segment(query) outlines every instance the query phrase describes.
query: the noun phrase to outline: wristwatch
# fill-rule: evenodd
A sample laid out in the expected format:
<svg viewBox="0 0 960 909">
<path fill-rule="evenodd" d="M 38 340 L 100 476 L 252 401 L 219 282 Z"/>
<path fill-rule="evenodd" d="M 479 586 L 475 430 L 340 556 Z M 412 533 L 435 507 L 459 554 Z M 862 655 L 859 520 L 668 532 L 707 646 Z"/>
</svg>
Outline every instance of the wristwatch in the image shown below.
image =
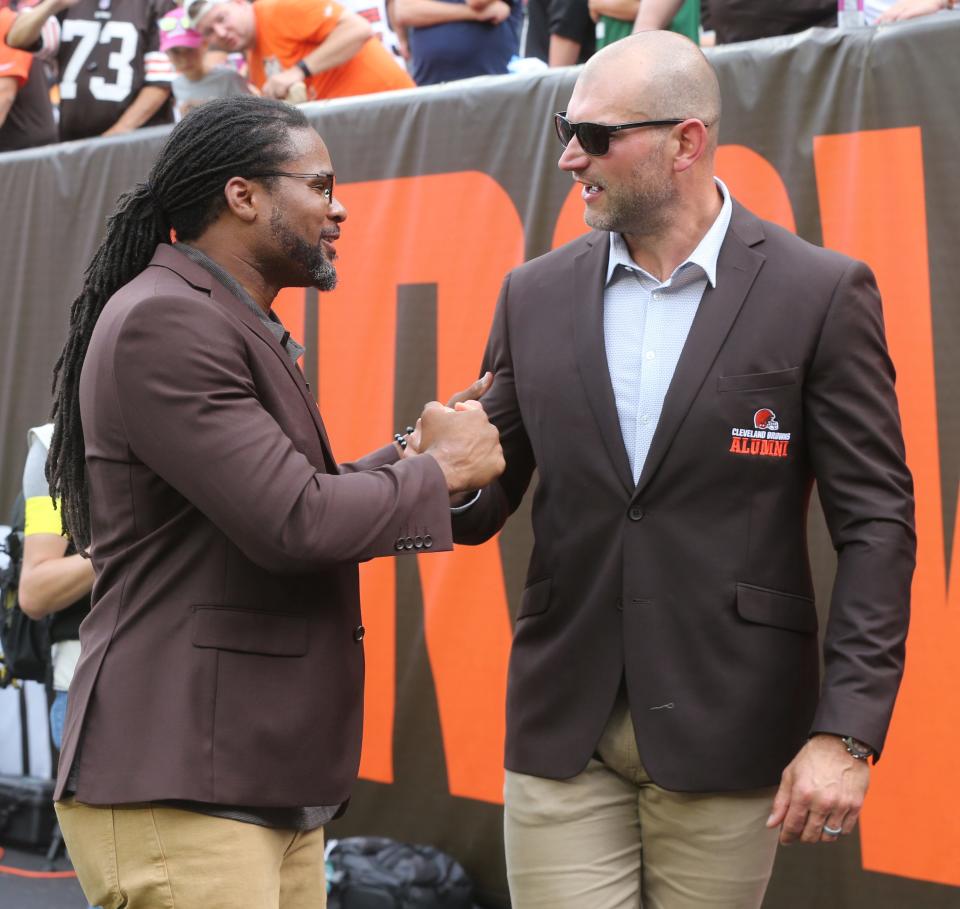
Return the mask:
<svg viewBox="0 0 960 909">
<path fill-rule="evenodd" d="M 869 746 L 861 741 L 850 736 L 842 736 L 841 740 L 849 754 L 857 760 L 866 761 L 875 754 L 874 750 Z"/>
<path fill-rule="evenodd" d="M 303 74 L 305 78 L 310 78 L 313 74 L 306 63 L 302 58 L 293 65 L 300 69 Z"/>
</svg>

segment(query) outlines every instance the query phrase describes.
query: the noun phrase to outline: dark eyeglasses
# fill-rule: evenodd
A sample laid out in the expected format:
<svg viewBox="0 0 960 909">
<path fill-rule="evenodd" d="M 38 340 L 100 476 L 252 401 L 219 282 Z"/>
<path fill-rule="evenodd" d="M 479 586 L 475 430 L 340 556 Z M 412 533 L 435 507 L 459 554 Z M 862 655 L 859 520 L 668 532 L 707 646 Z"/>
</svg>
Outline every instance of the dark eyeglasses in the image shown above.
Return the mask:
<svg viewBox="0 0 960 909">
<path fill-rule="evenodd" d="M 257 177 L 289 177 L 307 179 L 315 181 L 311 186 L 311 189 L 323 194 L 328 202 L 331 202 L 333 198 L 335 177 L 333 172 L 309 173 L 299 173 L 274 171 L 272 172 L 261 172 L 252 176 Z"/>
<path fill-rule="evenodd" d="M 685 122 L 686 118 L 676 118 L 652 120 L 613 125 L 609 125 L 585 122 L 581 123 L 572 123 L 566 117 L 566 110 L 554 114 L 555 129 L 560 142 L 565 149 L 575 135 L 584 153 L 593 156 L 603 156 L 609 151 L 610 138 L 613 133 L 628 129 L 674 125 Z"/>
</svg>

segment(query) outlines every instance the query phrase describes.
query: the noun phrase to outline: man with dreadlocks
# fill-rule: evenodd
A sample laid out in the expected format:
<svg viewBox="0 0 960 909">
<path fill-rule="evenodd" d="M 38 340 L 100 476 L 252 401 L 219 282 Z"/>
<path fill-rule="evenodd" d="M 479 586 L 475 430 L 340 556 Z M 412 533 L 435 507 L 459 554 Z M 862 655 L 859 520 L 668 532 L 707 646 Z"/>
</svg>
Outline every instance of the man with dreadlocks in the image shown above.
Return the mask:
<svg viewBox="0 0 960 909">
<path fill-rule="evenodd" d="M 490 379 L 472 385 L 451 408 L 429 403 L 422 415 L 417 453 L 392 444 L 351 465 L 337 467 L 315 402 L 295 362 L 301 352 L 270 309 L 283 286 L 334 287 L 335 244 L 347 212 L 334 196 L 334 174 L 327 148 L 297 108 L 263 98 L 238 97 L 210 102 L 176 126 L 145 183 L 121 198 L 73 306 L 68 340 L 55 369 L 55 425 L 47 473 L 76 546 L 90 551 L 97 574 L 92 611 L 81 632 L 82 653 L 73 684 L 55 798 L 65 839 L 88 900 L 103 907 L 245 909 L 318 907 L 324 904 L 323 826 L 348 800 L 359 762 L 363 672 L 357 562 L 377 556 L 451 548 L 450 495 L 482 486 L 504 467 L 498 437 L 476 400 Z"/>
</svg>

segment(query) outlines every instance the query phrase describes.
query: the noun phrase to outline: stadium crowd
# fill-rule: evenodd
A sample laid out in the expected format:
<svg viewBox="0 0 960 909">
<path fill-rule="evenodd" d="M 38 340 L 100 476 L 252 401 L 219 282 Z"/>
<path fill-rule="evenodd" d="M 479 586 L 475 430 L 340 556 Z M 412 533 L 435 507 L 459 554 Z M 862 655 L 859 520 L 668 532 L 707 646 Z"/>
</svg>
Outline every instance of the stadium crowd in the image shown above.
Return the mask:
<svg viewBox="0 0 960 909">
<path fill-rule="evenodd" d="M 583 63 L 597 50 L 639 29 L 668 28 L 705 44 L 734 42 L 799 32 L 813 26 L 837 25 L 837 0 L 758 0 L 750 5 L 734 0 L 322 0 L 189 0 L 181 7 L 173 0 L 0 0 L 0 152 L 64 141 L 121 134 L 141 127 L 174 122 L 189 110 L 213 98 L 249 92 L 295 103 L 429 85 L 472 77 Z M 863 25 L 884 24 L 953 8 L 957 0 L 866 0 L 860 17 Z"/>
</svg>

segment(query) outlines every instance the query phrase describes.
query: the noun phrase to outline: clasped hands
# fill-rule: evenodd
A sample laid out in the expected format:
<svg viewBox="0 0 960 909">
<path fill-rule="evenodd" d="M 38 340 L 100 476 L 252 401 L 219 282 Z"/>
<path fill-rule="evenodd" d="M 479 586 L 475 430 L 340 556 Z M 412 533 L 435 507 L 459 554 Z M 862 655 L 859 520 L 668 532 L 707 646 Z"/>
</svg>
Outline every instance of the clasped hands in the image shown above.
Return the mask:
<svg viewBox="0 0 960 909">
<path fill-rule="evenodd" d="M 479 399 L 488 391 L 493 382 L 493 374 L 488 372 L 467 388 L 453 395 L 445 406 L 436 400 L 426 404 L 413 432 L 407 436 L 407 447 L 401 452 L 404 458 L 426 453 L 434 457 L 443 472 L 452 499 L 462 493 L 481 488 L 496 479 L 504 470 L 505 463 L 497 429 L 490 423 Z"/>
</svg>

